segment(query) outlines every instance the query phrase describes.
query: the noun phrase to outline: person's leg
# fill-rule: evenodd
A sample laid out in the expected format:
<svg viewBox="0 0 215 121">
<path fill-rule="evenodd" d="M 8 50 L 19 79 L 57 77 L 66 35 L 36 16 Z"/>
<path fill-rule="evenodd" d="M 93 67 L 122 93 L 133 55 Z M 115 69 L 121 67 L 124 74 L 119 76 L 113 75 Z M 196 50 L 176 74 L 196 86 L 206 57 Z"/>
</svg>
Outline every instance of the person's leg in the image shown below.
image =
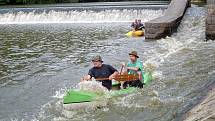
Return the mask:
<svg viewBox="0 0 215 121">
<path fill-rule="evenodd" d="M 139 80 L 143 80 L 142 76 L 142 72 L 140 71 L 137 72 L 139 79 Z"/>
<path fill-rule="evenodd" d="M 139 80 L 134 80 L 136 81 L 131 81 L 131 83 L 129 84 L 132 88 L 133 87 L 143 88 L 143 83 Z"/>
<path fill-rule="evenodd" d="M 112 82 L 110 81 L 102 81 L 102 86 L 106 87 L 108 90 L 111 90 L 112 86 Z"/>
<path fill-rule="evenodd" d="M 122 87 L 120 88 L 126 89 L 128 86 L 128 82 L 127 81 L 120 84 L 122 84 Z"/>
<path fill-rule="evenodd" d="M 136 83 L 136 87 L 141 88 L 143 88 L 143 83 L 139 80 L 137 80 Z"/>
</svg>

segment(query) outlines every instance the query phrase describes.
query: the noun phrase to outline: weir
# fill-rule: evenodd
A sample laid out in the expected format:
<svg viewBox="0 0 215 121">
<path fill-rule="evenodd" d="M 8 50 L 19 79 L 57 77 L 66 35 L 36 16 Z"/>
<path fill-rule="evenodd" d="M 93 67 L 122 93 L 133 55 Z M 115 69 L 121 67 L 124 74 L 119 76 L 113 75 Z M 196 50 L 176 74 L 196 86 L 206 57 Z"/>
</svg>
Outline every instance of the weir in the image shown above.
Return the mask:
<svg viewBox="0 0 215 121">
<path fill-rule="evenodd" d="M 59 11 L 55 9 L 55 10 L 48 11 L 44 10 L 39 12 L 35 10 L 36 11 L 26 12 L 21 11 L 19 12 L 10 12 L 2 14 L 0 14 L 0 24 L 15 24 L 44 23 L 95 23 L 118 23 L 129 22 L 133 21 L 134 18 L 138 18 L 143 20 L 144 21 L 148 21 L 152 19 L 156 18 L 162 15 L 162 10 L 149 10 L 145 9 L 141 10 L 132 10 L 127 9 L 119 10 L 115 9 L 109 10 L 96 11 L 88 10 L 83 11 L 69 10 L 68 9 Z"/>
<path fill-rule="evenodd" d="M 186 11 L 186 10 L 190 5 L 190 0 L 172 0 L 168 8 L 165 12 L 164 15 L 158 18 L 157 18 L 145 23 L 145 38 L 148 39 L 158 39 L 163 38 L 167 36 L 171 36 L 172 34 L 173 33 L 177 31 L 177 27 L 178 27 L 184 14 Z"/>
<path fill-rule="evenodd" d="M 6 8 L 7 7 L 2 7 L 0 10 L 0 24 L 29 24 L 42 23 L 114 23 L 119 22 L 117 23 L 129 22 L 128 26 L 130 26 L 129 24 L 136 18 L 140 19 L 144 22 L 158 17 L 162 15 L 163 10 L 167 8 L 168 2 L 115 2 L 117 3 L 111 2 L 107 2 L 109 3 L 92 3 L 86 4 L 82 3 L 68 4 L 44 5 L 40 6 L 36 5 L 23 7 L 19 6 L 16 7 L 11 9 L 10 7 Z"/>
</svg>

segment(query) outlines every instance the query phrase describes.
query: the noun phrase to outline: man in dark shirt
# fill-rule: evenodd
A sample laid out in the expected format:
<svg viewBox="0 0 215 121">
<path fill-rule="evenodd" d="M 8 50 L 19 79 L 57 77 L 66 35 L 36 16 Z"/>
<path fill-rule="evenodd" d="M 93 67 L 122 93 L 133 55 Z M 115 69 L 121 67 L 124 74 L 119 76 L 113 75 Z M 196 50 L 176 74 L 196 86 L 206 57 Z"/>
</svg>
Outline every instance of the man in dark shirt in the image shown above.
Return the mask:
<svg viewBox="0 0 215 121">
<path fill-rule="evenodd" d="M 145 28 L 143 24 L 139 18 L 139 20 L 135 19 L 135 20 L 131 25 L 131 26 L 133 29 L 133 31 L 142 30 Z"/>
<path fill-rule="evenodd" d="M 137 30 L 141 30 L 145 29 L 145 27 L 141 21 L 142 20 L 138 20 L 138 26 Z"/>
<path fill-rule="evenodd" d="M 118 76 L 118 71 L 116 69 L 109 65 L 105 64 L 103 64 L 102 58 L 99 56 L 94 56 L 92 60 L 94 67 L 90 69 L 87 76 L 83 76 L 85 77 L 82 79 L 87 80 L 91 80 L 92 77 L 96 78 L 94 79 L 101 78 L 110 78 L 107 80 L 103 80 L 99 82 L 101 82 L 103 83 L 101 84 L 109 90 L 111 90 L 112 85 L 112 81 L 111 81 L 117 74 Z"/>
<path fill-rule="evenodd" d="M 133 29 L 133 31 L 136 31 L 138 28 L 138 20 L 136 18 L 135 20 L 131 25 L 131 26 Z"/>
</svg>

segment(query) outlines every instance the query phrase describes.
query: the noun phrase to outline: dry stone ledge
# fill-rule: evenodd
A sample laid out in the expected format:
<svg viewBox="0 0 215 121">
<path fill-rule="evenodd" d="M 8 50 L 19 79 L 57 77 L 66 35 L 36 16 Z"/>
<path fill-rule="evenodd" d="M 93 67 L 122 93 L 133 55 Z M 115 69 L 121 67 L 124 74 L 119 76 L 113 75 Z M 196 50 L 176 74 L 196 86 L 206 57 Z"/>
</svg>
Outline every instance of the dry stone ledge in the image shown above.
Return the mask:
<svg viewBox="0 0 215 121">
<path fill-rule="evenodd" d="M 177 29 L 186 10 L 190 5 L 190 0 L 172 0 L 170 4 L 164 14 L 164 15 L 158 18 L 157 18 L 145 23 L 145 38 L 148 39 L 158 39 L 163 38 L 167 36 L 171 36 Z"/>
</svg>

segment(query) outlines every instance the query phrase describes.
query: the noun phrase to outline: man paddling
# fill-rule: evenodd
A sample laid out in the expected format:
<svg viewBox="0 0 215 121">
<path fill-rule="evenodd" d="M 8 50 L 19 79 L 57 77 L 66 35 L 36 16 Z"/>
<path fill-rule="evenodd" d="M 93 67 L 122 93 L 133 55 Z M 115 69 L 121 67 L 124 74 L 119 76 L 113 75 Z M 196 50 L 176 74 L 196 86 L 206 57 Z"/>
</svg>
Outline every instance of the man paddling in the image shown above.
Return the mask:
<svg viewBox="0 0 215 121">
<path fill-rule="evenodd" d="M 110 78 L 107 80 L 103 80 L 99 82 L 101 82 L 103 83 L 101 84 L 109 90 L 111 90 L 112 85 L 112 81 L 111 81 L 115 76 L 119 74 L 117 70 L 111 66 L 106 64 L 103 64 L 103 60 L 102 60 L 101 56 L 95 56 L 94 58 L 93 56 L 92 62 L 94 66 L 95 67 L 93 67 L 89 70 L 88 75 L 84 76 L 83 79 L 84 80 L 91 80 L 92 77 L 96 78 L 94 79 L 101 78 Z"/>
<path fill-rule="evenodd" d="M 142 30 L 145 28 L 143 24 L 139 18 L 139 20 L 135 19 L 135 20 L 131 25 L 131 26 L 133 29 L 133 31 Z"/>
<path fill-rule="evenodd" d="M 131 25 L 131 26 L 133 29 L 133 31 L 136 31 L 138 28 L 138 20 L 136 18 L 135 20 Z"/>
<path fill-rule="evenodd" d="M 126 68 L 127 70 L 123 73 L 133 74 L 137 74 L 139 78 L 140 79 L 129 81 L 124 82 L 123 87 L 124 88 L 128 87 L 126 86 L 131 86 L 136 87 L 143 88 L 143 83 L 142 83 L 144 79 L 143 65 L 142 64 L 140 60 L 138 59 L 139 57 L 136 51 L 131 51 L 133 52 L 129 53 L 130 60 L 127 64 L 127 68 Z M 123 64 L 121 65 L 125 67 L 125 64 Z"/>
<path fill-rule="evenodd" d="M 145 29 L 144 25 L 143 24 L 139 18 L 138 22 L 138 26 L 137 30 L 141 30 Z"/>
</svg>

